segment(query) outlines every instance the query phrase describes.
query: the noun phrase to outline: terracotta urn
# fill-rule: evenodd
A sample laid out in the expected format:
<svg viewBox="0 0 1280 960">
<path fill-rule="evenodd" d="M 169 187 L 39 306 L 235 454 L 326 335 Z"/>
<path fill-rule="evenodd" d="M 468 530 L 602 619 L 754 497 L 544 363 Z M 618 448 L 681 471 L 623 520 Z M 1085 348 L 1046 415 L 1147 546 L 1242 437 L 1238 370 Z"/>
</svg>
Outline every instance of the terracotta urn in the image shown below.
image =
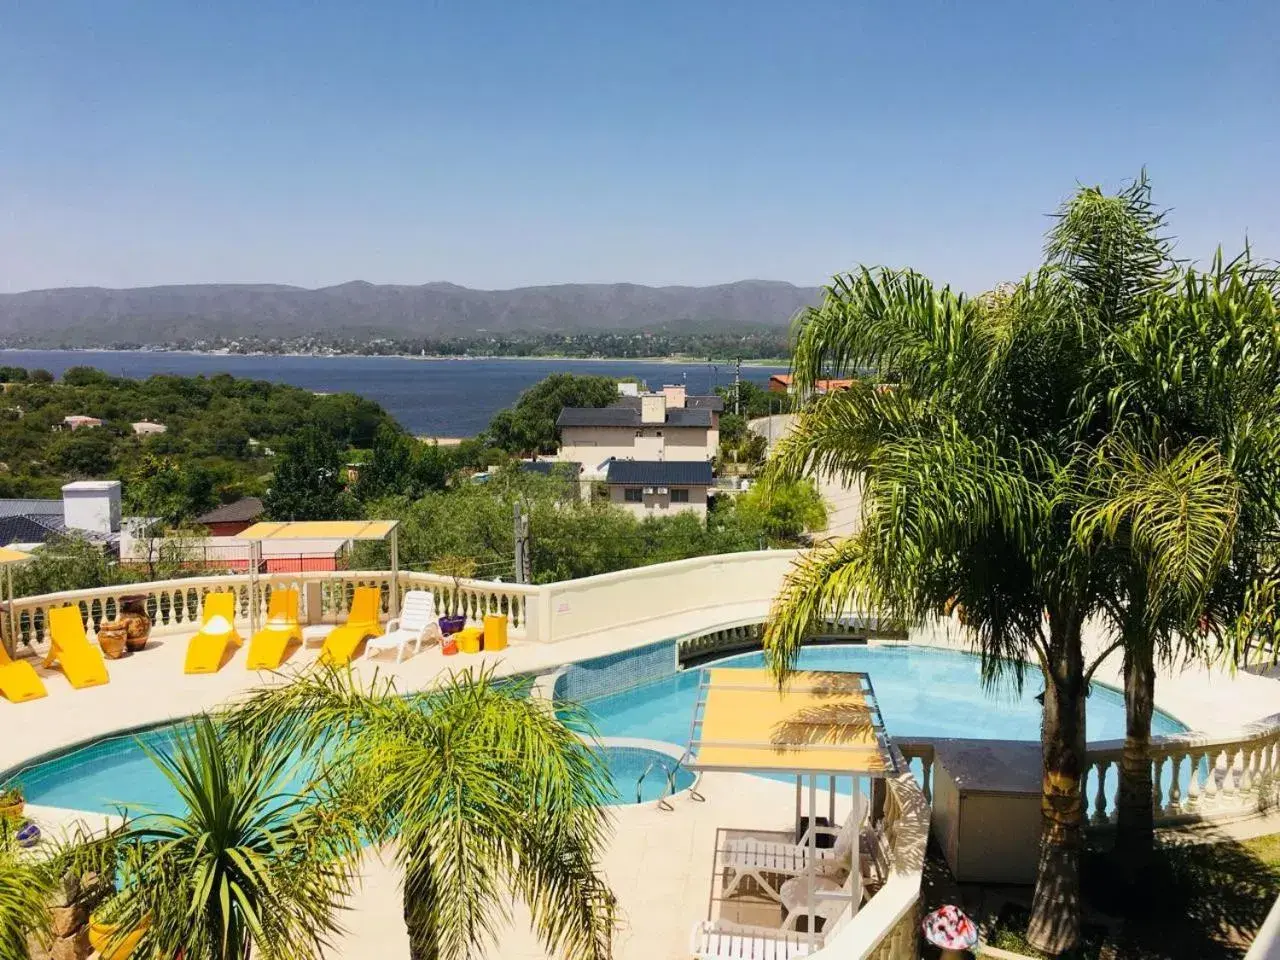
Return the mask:
<svg viewBox="0 0 1280 960">
<path fill-rule="evenodd" d="M 126 647 L 131 653 L 144 649 L 148 642 L 152 626 L 152 622 L 146 611 L 147 594 L 135 594 L 121 597 L 118 621 L 126 626 Z"/>
<path fill-rule="evenodd" d="M 105 657 L 109 659 L 120 659 L 126 652 L 127 626 L 123 621 L 117 620 L 115 621 L 104 621 L 98 626 L 97 639 L 100 647 Z"/>
</svg>

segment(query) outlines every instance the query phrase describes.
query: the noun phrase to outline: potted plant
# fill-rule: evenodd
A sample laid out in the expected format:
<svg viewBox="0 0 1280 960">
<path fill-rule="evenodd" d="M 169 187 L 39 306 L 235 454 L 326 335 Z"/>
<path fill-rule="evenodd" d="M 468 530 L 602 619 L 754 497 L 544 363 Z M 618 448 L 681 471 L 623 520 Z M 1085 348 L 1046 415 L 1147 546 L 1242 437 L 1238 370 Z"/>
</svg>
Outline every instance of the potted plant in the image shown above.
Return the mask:
<svg viewBox="0 0 1280 960">
<path fill-rule="evenodd" d="M 466 621 L 461 593 L 461 581 L 474 575 L 477 565 L 473 558 L 457 555 L 443 555 L 437 559 L 434 565 L 436 572 L 451 577 L 454 584 L 453 590 L 447 601 L 448 613 L 440 616 L 439 621 L 441 632 L 445 637 L 461 631 Z"/>
<path fill-rule="evenodd" d="M 0 787 L 0 818 L 20 818 L 23 812 L 25 804 L 25 796 L 20 786 L 14 784 Z"/>
</svg>

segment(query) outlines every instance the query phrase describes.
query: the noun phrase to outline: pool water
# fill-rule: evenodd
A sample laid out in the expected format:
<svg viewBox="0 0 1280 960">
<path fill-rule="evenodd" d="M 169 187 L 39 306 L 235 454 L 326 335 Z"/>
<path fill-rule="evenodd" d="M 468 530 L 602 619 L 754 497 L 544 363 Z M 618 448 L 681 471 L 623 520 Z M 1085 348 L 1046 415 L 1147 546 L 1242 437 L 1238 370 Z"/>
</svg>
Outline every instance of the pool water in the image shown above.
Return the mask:
<svg viewBox="0 0 1280 960">
<path fill-rule="evenodd" d="M 1024 740 L 1039 741 L 1041 707 L 1034 697 L 1043 689 L 1038 669 L 1028 669 L 1021 696 L 1008 680 L 989 693 L 981 687 L 980 657 L 962 652 L 902 646 L 831 645 L 802 649 L 799 664 L 804 669 L 862 671 L 869 673 L 888 735 Z M 699 668 L 588 700 L 586 704 L 601 737 L 645 737 L 682 746 L 688 743 L 699 683 L 706 668 Z M 1087 702 L 1087 738 L 1092 741 L 1124 738 L 1125 725 L 1123 694 L 1095 682 Z M 1182 732 L 1187 728 L 1169 715 L 1156 711 L 1151 732 L 1156 735 Z M 764 663 L 763 654 L 751 653 L 716 662 L 714 667 L 761 667 Z"/>
<path fill-rule="evenodd" d="M 142 744 L 157 752 L 171 749 L 179 728 L 164 727 L 142 733 L 102 740 L 25 769 L 15 780 L 23 787 L 27 803 L 94 812 L 115 813 L 123 807 L 135 815 L 148 812 L 181 813 L 183 806 L 175 788 L 144 750 Z M 637 803 L 637 785 L 644 774 L 639 801 L 655 801 L 670 792 L 667 771 L 676 767 L 676 760 L 666 754 L 638 747 L 605 745 L 602 749 L 614 786 L 613 804 Z M 686 789 L 694 782 L 693 773 L 681 768 L 674 779 L 675 791 Z"/>
<path fill-rule="evenodd" d="M 1029 669 L 1021 695 L 1006 681 L 992 691 L 982 689 L 979 657 L 962 652 L 891 646 L 838 645 L 806 648 L 799 655 L 802 669 L 861 671 L 869 673 L 889 736 L 916 736 L 1038 740 L 1041 708 L 1034 698 L 1041 688 L 1039 672 Z M 16 778 L 32 804 L 111 813 L 123 808 L 179 813 L 181 804 L 174 789 L 140 744 L 162 751 L 171 745 L 179 727 L 172 726 L 100 741 L 27 768 Z M 686 746 L 699 683 L 705 667 L 592 698 L 585 703 L 600 737 L 642 738 Z M 666 773 L 675 762 L 665 754 L 635 746 L 607 745 L 602 748 L 614 782 L 616 804 L 636 803 L 637 785 L 645 771 L 639 800 L 654 801 L 671 790 Z M 1118 739 L 1124 736 L 1123 696 L 1117 691 L 1095 683 L 1087 703 L 1087 734 L 1090 741 Z M 1155 713 L 1151 731 L 1157 736 L 1187 729 L 1168 714 Z M 763 654 L 752 653 L 721 660 L 714 666 L 755 667 L 763 665 Z M 693 774 L 682 768 L 676 771 L 674 789 L 683 790 L 693 783 Z"/>
</svg>

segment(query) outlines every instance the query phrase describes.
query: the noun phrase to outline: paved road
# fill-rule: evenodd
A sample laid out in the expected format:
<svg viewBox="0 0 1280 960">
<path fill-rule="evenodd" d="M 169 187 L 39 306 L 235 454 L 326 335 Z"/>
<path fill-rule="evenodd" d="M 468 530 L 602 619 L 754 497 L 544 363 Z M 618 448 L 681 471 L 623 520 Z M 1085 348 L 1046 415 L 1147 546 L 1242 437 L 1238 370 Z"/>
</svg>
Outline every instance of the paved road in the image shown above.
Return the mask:
<svg viewBox="0 0 1280 960">
<path fill-rule="evenodd" d="M 823 476 L 818 478 L 818 487 L 828 505 L 828 524 L 825 531 L 814 535 L 818 538 L 850 535 L 858 529 L 861 516 L 861 491 L 856 487 L 848 487 L 833 477 Z M 749 429 L 767 438 L 771 452 L 777 441 L 794 427 L 796 414 L 781 414 L 750 420 Z"/>
</svg>

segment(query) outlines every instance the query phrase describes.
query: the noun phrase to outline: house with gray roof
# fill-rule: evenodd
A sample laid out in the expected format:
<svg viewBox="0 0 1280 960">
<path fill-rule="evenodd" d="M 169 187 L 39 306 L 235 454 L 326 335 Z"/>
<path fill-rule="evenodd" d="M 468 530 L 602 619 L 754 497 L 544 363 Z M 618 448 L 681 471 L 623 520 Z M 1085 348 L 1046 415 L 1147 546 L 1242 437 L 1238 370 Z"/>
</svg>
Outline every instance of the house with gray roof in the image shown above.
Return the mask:
<svg viewBox="0 0 1280 960">
<path fill-rule="evenodd" d="M 687 397 L 683 386 L 666 386 L 659 392 L 622 396 L 617 403 L 602 408 L 563 408 L 556 423 L 561 439 L 557 459 L 583 464 L 587 471 L 602 475 L 612 460 L 691 462 L 710 464 L 716 453 L 719 442 L 719 417 L 724 407 L 720 397 Z"/>
</svg>

